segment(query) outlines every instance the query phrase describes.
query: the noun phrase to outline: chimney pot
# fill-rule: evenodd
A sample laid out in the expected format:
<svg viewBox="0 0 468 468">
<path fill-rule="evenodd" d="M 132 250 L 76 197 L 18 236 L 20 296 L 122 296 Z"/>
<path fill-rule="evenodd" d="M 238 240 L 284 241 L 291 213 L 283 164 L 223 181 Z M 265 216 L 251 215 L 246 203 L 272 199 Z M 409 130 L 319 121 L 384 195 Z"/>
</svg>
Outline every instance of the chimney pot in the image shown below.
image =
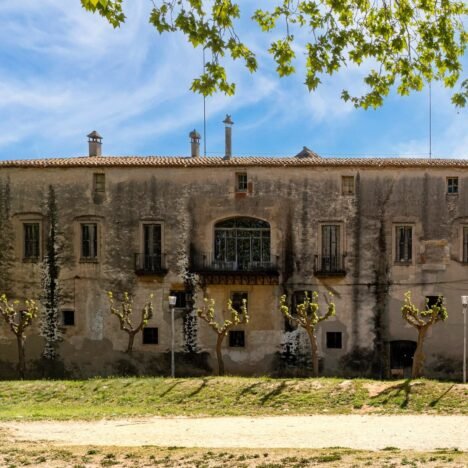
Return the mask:
<svg viewBox="0 0 468 468">
<path fill-rule="evenodd" d="M 94 130 L 94 131 L 87 135 L 88 139 L 89 149 L 89 157 L 100 157 L 102 154 L 102 137 L 98 132 Z"/>
<path fill-rule="evenodd" d="M 191 142 L 191 155 L 194 159 L 200 156 L 200 142 L 201 136 L 195 129 L 189 133 L 189 135 Z"/>
<path fill-rule="evenodd" d="M 223 122 L 225 125 L 225 154 L 224 159 L 228 160 L 231 159 L 232 155 L 232 126 L 234 123 L 231 118 L 231 116 L 227 114 L 225 119 Z"/>
</svg>

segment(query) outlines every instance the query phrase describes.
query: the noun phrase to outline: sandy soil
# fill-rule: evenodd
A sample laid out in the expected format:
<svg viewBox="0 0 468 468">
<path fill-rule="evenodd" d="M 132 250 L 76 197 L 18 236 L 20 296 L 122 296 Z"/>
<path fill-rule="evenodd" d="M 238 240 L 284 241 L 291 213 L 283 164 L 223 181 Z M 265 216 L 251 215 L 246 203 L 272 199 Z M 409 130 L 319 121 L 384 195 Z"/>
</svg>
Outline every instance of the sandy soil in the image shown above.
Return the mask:
<svg viewBox="0 0 468 468">
<path fill-rule="evenodd" d="M 403 449 L 422 450 L 433 450 L 437 448 L 457 448 L 464 451 L 468 450 L 468 416 L 441 416 L 419 415 L 409 416 L 342 415 L 318 416 L 242 417 L 198 418 L 171 418 L 153 417 L 144 419 L 104 420 L 92 422 L 10 422 L 0 423 L 0 431 L 5 430 L 13 439 L 33 441 L 47 441 L 68 445 L 94 445 L 139 446 L 143 445 L 218 448 L 242 447 L 247 448 L 323 448 L 337 446 L 358 449 L 376 450 L 391 446 Z"/>
</svg>

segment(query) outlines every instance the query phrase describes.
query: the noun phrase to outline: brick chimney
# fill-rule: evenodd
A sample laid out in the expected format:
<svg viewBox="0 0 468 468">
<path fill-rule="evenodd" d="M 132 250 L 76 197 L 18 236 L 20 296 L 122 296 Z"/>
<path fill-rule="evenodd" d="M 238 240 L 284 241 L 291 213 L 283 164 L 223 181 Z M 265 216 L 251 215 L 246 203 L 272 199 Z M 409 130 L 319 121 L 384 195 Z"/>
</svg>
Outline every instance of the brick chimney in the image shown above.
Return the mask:
<svg viewBox="0 0 468 468">
<path fill-rule="evenodd" d="M 231 118 L 231 116 L 227 114 L 225 119 L 223 122 L 225 125 L 225 154 L 224 159 L 228 160 L 231 159 L 232 155 L 232 126 L 234 123 Z"/>
<path fill-rule="evenodd" d="M 89 146 L 89 157 L 100 157 L 102 154 L 102 137 L 98 132 L 94 130 L 88 136 L 87 134 Z"/>
<path fill-rule="evenodd" d="M 189 133 L 189 135 L 191 143 L 191 157 L 194 158 L 198 158 L 200 155 L 200 142 L 201 136 L 195 129 Z"/>
</svg>

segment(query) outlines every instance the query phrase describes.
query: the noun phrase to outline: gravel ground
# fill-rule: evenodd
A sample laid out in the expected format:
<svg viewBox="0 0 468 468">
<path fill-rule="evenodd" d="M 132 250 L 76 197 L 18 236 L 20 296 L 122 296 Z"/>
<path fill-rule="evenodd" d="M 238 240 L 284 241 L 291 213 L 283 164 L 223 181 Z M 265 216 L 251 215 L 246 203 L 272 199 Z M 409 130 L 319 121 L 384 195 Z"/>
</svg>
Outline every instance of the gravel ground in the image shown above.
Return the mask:
<svg viewBox="0 0 468 468">
<path fill-rule="evenodd" d="M 212 448 L 309 448 L 343 447 L 367 450 L 379 450 L 389 446 L 401 449 L 425 451 L 440 448 L 457 448 L 464 451 L 468 450 L 468 416 L 408 415 L 398 416 L 352 415 L 308 416 L 189 418 L 171 418 L 155 417 L 139 419 L 104 420 L 92 422 L 67 422 L 53 421 L 0 423 L 0 430 L 5 430 L 8 436 L 18 440 L 45 441 L 68 445 L 140 446 L 144 445 Z"/>
</svg>

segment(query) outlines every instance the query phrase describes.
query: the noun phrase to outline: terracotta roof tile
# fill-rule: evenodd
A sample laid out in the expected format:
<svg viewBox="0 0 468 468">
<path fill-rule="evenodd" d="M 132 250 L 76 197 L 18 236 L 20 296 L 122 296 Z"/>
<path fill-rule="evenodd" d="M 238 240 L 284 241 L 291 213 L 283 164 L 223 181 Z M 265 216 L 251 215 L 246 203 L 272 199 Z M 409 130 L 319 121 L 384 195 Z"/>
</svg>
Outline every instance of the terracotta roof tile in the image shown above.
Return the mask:
<svg viewBox="0 0 468 468">
<path fill-rule="evenodd" d="M 220 157 L 201 157 L 197 158 L 185 157 L 139 156 L 112 156 L 90 157 L 84 157 L 54 158 L 23 160 L 0 161 L 0 168 L 28 168 L 32 167 L 43 168 L 99 167 L 234 167 L 238 166 L 265 167 L 363 167 L 371 168 L 376 167 L 399 167 L 403 168 L 420 167 L 439 167 L 468 168 L 468 159 L 429 159 L 395 158 L 327 158 L 312 157 L 308 158 L 282 157 L 236 157 L 226 160 Z"/>
</svg>

